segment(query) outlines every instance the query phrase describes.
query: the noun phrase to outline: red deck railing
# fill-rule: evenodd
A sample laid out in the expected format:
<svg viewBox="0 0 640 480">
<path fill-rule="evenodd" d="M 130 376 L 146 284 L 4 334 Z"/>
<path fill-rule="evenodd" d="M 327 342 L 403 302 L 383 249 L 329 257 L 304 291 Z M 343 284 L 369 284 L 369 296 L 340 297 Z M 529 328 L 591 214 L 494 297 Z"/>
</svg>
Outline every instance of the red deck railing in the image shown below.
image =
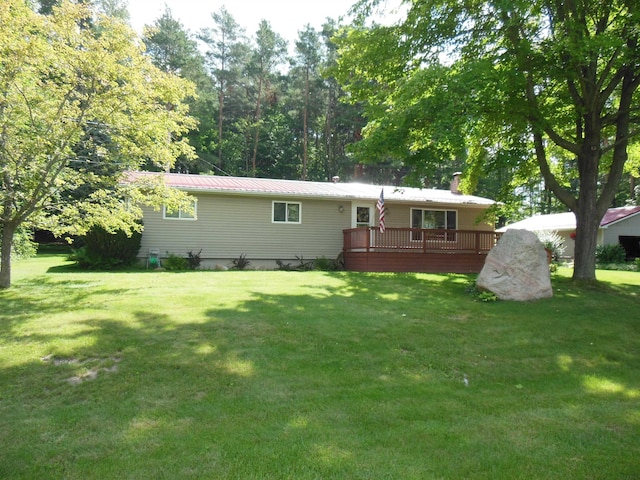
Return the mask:
<svg viewBox="0 0 640 480">
<path fill-rule="evenodd" d="M 404 251 L 408 253 L 436 253 L 440 252 L 455 253 L 487 253 L 496 243 L 501 234 L 493 231 L 485 231 L 442 229 L 387 228 L 382 234 L 377 227 L 347 229 L 343 231 L 344 237 L 343 247 L 345 252 L 379 252 Z"/>
</svg>

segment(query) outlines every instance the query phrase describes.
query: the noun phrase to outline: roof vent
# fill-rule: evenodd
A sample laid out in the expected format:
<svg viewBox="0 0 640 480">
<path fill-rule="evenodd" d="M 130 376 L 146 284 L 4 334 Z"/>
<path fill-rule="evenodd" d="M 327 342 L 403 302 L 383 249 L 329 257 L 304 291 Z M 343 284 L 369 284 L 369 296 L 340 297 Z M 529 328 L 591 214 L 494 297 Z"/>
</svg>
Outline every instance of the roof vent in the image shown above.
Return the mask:
<svg viewBox="0 0 640 480">
<path fill-rule="evenodd" d="M 333 176 L 331 180 L 332 180 L 333 183 L 338 183 L 340 181 L 340 177 L 338 176 Z"/>
</svg>

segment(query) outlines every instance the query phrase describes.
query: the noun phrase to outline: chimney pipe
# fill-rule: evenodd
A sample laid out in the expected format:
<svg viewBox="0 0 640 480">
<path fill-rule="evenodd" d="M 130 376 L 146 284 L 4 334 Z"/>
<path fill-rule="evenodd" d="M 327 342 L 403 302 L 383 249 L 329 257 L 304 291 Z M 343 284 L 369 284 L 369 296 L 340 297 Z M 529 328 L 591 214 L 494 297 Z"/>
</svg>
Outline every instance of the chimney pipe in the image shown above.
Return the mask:
<svg viewBox="0 0 640 480">
<path fill-rule="evenodd" d="M 450 189 L 451 193 L 455 194 L 459 194 L 461 193 L 459 188 L 460 182 L 460 177 L 462 174 L 462 172 L 457 172 L 453 173 L 453 178 L 450 184 Z"/>
</svg>

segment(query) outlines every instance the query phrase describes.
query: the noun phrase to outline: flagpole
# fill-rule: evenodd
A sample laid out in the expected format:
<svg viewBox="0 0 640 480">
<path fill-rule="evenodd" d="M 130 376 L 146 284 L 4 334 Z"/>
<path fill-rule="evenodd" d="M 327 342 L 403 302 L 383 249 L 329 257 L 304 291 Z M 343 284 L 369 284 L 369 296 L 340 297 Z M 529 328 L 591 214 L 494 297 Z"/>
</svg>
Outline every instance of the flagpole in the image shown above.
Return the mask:
<svg viewBox="0 0 640 480">
<path fill-rule="evenodd" d="M 378 199 L 376 207 L 377 207 L 379 214 L 379 232 L 384 234 L 385 230 L 385 211 L 384 192 L 384 188 L 382 188 L 379 199 Z"/>
</svg>

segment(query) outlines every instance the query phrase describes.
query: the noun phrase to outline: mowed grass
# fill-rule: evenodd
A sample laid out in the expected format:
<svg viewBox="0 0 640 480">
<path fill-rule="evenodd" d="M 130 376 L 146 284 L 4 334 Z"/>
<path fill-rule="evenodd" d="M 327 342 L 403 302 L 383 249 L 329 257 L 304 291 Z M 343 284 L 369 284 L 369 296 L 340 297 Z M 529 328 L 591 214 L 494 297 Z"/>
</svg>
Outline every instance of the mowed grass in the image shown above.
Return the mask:
<svg viewBox="0 0 640 480">
<path fill-rule="evenodd" d="M 165 272 L 85 273 L 66 268 L 63 256 L 42 256 L 14 265 L 14 288 L 0 292 L 0 479 L 631 479 L 640 477 L 640 272 L 598 272 L 602 284 L 596 287 L 574 287 L 566 270 L 554 277 L 554 298 L 532 303 L 480 303 L 464 291 L 474 277 L 461 275 L 262 272 Z"/>
</svg>

